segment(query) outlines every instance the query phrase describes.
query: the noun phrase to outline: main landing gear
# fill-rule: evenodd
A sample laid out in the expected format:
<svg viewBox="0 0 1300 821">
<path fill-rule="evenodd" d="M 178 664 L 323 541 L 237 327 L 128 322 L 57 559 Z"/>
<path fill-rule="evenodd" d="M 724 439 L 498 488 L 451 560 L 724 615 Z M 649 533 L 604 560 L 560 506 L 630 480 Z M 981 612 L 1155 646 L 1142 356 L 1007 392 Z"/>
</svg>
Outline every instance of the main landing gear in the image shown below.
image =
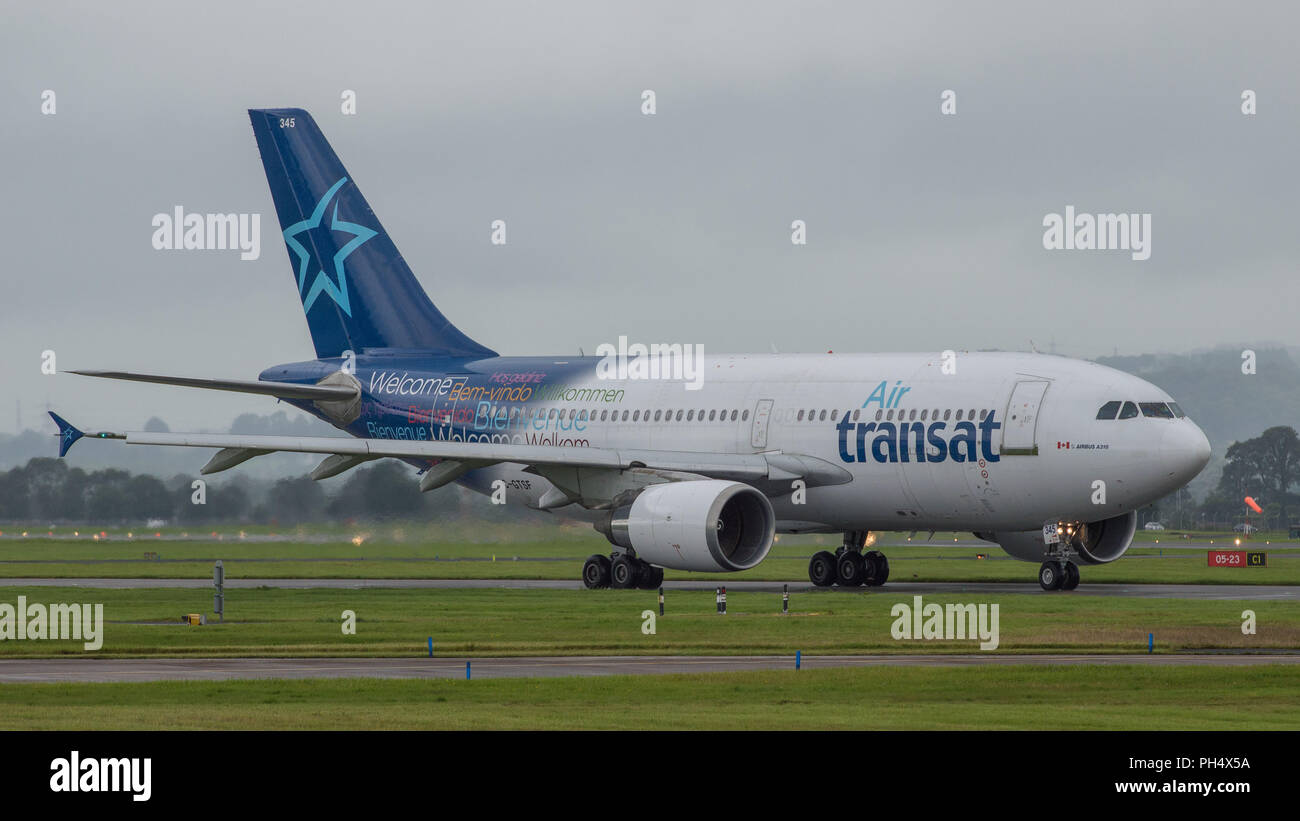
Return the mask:
<svg viewBox="0 0 1300 821">
<path fill-rule="evenodd" d="M 811 558 L 809 565 L 809 579 L 817 587 L 829 587 L 837 584 L 843 587 L 865 586 L 879 586 L 884 584 L 889 574 L 889 564 L 884 554 L 877 550 L 863 551 L 869 531 L 849 531 L 844 533 L 844 542 L 833 554 L 829 551 L 820 551 Z"/>
<path fill-rule="evenodd" d="M 649 564 L 626 553 L 616 553 L 608 557 L 598 554 L 592 554 L 584 563 L 582 575 L 584 585 L 589 589 L 611 587 L 617 589 L 656 589 L 663 583 L 664 570 Z"/>
</svg>

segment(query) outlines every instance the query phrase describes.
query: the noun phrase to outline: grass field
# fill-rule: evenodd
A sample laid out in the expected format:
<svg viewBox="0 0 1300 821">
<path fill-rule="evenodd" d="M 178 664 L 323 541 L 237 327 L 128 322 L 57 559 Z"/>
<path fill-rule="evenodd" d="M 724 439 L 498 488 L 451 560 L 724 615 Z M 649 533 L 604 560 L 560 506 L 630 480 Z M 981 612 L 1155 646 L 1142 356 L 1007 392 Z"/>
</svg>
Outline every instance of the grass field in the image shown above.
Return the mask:
<svg viewBox="0 0 1300 821">
<path fill-rule="evenodd" d="M 608 553 L 608 542 L 588 528 L 495 528 L 480 534 L 459 527 L 438 538 L 391 526 L 357 533 L 357 544 L 337 532 L 303 532 L 268 541 L 270 534 L 230 533 L 220 541 L 171 538 L 127 539 L 124 533 L 95 542 L 83 535 L 65 538 L 0 538 L 0 577 L 210 578 L 214 561 L 222 558 L 229 578 L 464 578 L 579 579 L 582 561 L 593 552 Z M 1178 539 L 1155 544 L 1151 539 L 1137 543 L 1121 561 L 1081 569 L 1086 583 L 1300 584 L 1300 550 L 1292 544 L 1273 546 L 1254 540 L 1249 548 L 1268 551 L 1268 566 L 1257 568 L 1208 568 L 1204 550 L 1180 549 Z M 998 547 L 952 544 L 953 535 L 909 542 L 897 534 L 884 534 L 876 547 L 884 550 L 890 559 L 893 581 L 994 582 L 1034 582 L 1037 566 L 1009 558 Z M 735 574 L 692 574 L 669 571 L 665 578 L 718 580 L 806 580 L 808 559 L 816 550 L 836 547 L 836 536 L 782 537 L 764 562 L 753 570 Z M 492 541 L 478 541 L 475 536 L 492 536 Z"/>
<path fill-rule="evenodd" d="M 116 684 L 0 684 L 0 729 L 1300 729 L 1300 694 L 1294 667 L 1033 666 L 1022 667 L 870 668 L 656 676 L 456 681 L 354 679 Z M 716 615 L 713 592 L 670 591 L 654 635 L 642 633 L 644 610 L 658 611 L 654 591 L 226 588 L 227 622 L 191 628 L 178 623 L 182 613 L 212 611 L 210 588 L 121 590 L 17 586 L 0 589 L 0 603 L 98 602 L 104 605 L 103 649 L 88 654 L 79 641 L 0 640 L 0 658 L 44 657 L 425 656 L 430 636 L 438 656 L 474 658 L 516 655 L 731 654 L 977 653 L 978 641 L 895 641 L 891 608 L 912 598 L 892 591 L 794 593 L 789 615 L 782 615 L 780 594 L 731 591 L 727 616 Z M 430 527 L 426 525 L 352 529 L 314 527 L 285 532 L 266 527 L 198 536 L 177 528 L 148 535 L 107 530 L 99 541 L 58 531 L 54 538 L 0 534 L 0 577 L 104 577 L 211 578 L 213 560 L 223 559 L 229 578 L 501 578 L 576 579 L 585 556 L 609 549 L 588 527 Z M 999 606 L 1000 652 L 1143 653 L 1153 633 L 1156 652 L 1300 648 L 1300 602 L 1157 599 L 965 592 L 925 597 L 925 603 L 985 603 Z M 1300 583 L 1300 552 L 1293 543 L 1249 546 L 1270 551 L 1268 568 L 1208 569 L 1204 550 L 1182 550 L 1172 535 L 1141 534 L 1127 556 L 1115 564 L 1083 568 L 1084 583 Z M 1034 581 L 1036 568 L 956 533 L 908 542 L 906 534 L 880 534 L 894 581 Z M 760 568 L 743 574 L 667 574 L 668 579 L 803 580 L 809 555 L 838 542 L 830 536 L 783 537 Z M 1258 633 L 1242 635 L 1242 610 L 1255 611 Z M 356 612 L 356 635 L 340 630 L 345 609 Z"/>
<path fill-rule="evenodd" d="M 867 729 L 1300 730 L 1300 696 L 1293 667 L 1200 668 L 1028 666 L 995 668 L 871 668 L 657 676 L 457 681 L 374 680 L 171 682 L 136 684 L 0 684 L 0 729 L 470 729 Z"/>
<path fill-rule="evenodd" d="M 644 610 L 658 611 L 654 591 L 371 589 L 367 590 L 266 588 L 226 590 L 226 623 L 189 627 L 178 622 L 184 612 L 210 612 L 212 598 L 209 590 L 159 589 L 110 590 L 46 587 L 0 589 L 0 601 L 15 604 L 21 594 L 30 603 L 103 602 L 104 640 L 98 656 L 422 656 L 431 636 L 439 656 L 655 654 L 916 653 L 977 651 L 977 641 L 895 640 L 891 633 L 893 605 L 913 602 L 909 595 L 820 592 L 791 595 L 790 615 L 782 615 L 780 594 L 735 592 L 728 594 L 728 615 L 717 615 L 712 591 L 671 591 L 653 636 L 642 632 Z M 1146 652 L 1150 632 L 1157 652 L 1220 648 L 1271 649 L 1300 647 L 1300 602 L 1106 598 L 1036 595 L 985 595 L 924 596 L 925 603 L 968 602 L 998 604 L 1000 645 L 996 652 Z M 0 658 L 88 655 L 79 641 L 0 640 Z M 1243 636 L 1241 613 L 1248 608 L 1257 614 L 1257 634 Z M 347 609 L 356 614 L 356 635 L 343 635 L 342 614 Z"/>
</svg>

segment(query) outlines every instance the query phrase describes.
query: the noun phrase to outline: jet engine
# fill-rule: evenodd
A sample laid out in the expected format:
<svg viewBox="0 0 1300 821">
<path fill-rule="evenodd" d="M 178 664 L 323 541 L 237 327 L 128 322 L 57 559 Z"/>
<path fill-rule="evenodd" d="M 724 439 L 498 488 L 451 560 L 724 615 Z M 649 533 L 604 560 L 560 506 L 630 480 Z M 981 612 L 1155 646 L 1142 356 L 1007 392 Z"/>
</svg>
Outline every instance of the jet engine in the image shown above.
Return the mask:
<svg viewBox="0 0 1300 821">
<path fill-rule="evenodd" d="M 709 572 L 746 570 L 758 565 L 767 555 L 773 543 L 775 531 L 775 515 L 767 497 L 749 485 L 722 480 L 689 480 L 651 485 L 639 493 L 631 502 L 611 511 L 609 519 L 601 528 L 611 543 L 632 550 L 641 561 L 665 568 Z"/>
<path fill-rule="evenodd" d="M 1073 534 L 1062 534 L 1062 538 L 1068 539 L 1081 564 L 1102 564 L 1117 560 L 1126 552 L 1133 540 L 1136 530 L 1136 511 L 1131 511 L 1112 518 L 1074 525 Z M 1041 530 L 1018 532 L 975 533 L 978 538 L 997 543 L 1011 556 L 1025 561 L 1040 562 L 1045 559 L 1045 547 Z"/>
</svg>

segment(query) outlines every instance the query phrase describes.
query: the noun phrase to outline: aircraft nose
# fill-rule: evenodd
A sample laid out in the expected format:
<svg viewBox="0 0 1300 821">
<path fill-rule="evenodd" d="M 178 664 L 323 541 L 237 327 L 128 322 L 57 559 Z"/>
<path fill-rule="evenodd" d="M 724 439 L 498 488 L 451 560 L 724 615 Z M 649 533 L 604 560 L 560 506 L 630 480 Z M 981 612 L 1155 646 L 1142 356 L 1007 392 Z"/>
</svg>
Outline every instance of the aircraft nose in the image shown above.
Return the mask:
<svg viewBox="0 0 1300 821">
<path fill-rule="evenodd" d="M 1174 422 L 1166 431 L 1162 439 L 1161 448 L 1162 461 L 1169 467 L 1172 475 L 1182 483 L 1186 483 L 1199 474 L 1209 461 L 1211 454 L 1211 446 L 1203 431 L 1194 423 L 1187 419 L 1181 419 Z"/>
</svg>

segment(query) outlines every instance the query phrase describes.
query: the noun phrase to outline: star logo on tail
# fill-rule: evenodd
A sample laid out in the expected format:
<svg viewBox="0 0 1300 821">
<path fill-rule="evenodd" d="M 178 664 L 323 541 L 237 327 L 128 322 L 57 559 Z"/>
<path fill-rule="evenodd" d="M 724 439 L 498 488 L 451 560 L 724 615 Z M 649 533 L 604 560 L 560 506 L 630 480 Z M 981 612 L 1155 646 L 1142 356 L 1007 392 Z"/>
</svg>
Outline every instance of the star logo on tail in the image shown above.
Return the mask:
<svg viewBox="0 0 1300 821">
<path fill-rule="evenodd" d="M 324 292 L 347 315 L 352 316 L 344 262 L 349 255 L 378 233 L 369 228 L 339 219 L 337 201 L 329 208 L 331 202 L 349 178 L 343 176 L 320 199 L 309 218 L 288 227 L 282 232 L 286 243 L 298 259 L 298 285 L 305 312 L 309 312 L 317 298 Z M 339 247 L 330 260 L 334 278 L 328 274 L 316 242 L 309 240 L 310 248 L 298 239 L 299 236 L 322 228 L 327 211 L 331 211 L 327 227 L 328 232 L 351 234 L 352 239 Z M 308 274 L 313 265 L 317 270 L 308 287 Z M 335 246 L 332 240 L 324 243 L 326 248 Z"/>
</svg>

